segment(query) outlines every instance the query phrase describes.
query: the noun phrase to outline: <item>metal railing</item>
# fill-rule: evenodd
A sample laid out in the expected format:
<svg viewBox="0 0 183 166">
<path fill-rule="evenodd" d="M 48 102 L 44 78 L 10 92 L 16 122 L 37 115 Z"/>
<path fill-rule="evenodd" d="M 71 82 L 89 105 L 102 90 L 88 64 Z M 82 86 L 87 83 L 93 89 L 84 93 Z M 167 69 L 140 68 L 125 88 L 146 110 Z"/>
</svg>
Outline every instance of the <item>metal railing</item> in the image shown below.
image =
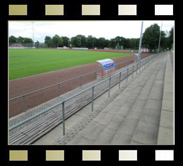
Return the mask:
<svg viewBox="0 0 183 166">
<path fill-rule="evenodd" d="M 40 91 L 50 88 L 56 86 L 58 86 L 58 97 L 60 94 L 60 85 L 64 83 L 68 82 L 72 80 L 74 80 L 79 78 L 80 80 L 80 87 L 82 84 L 82 77 L 83 77 L 90 74 L 95 73 L 98 71 L 93 71 L 88 73 L 78 76 L 80 77 L 75 77 L 64 81 L 58 82 L 60 83 L 52 84 L 52 85 L 41 88 L 28 93 L 26 93 L 22 95 L 17 96 L 10 99 L 8 100 L 10 101 L 20 98 L 22 98 L 24 101 L 23 97 L 24 98 L 27 96 Z M 26 110 L 27 109 L 23 110 L 26 111 Z"/>
<path fill-rule="evenodd" d="M 126 83 L 128 82 L 128 78 L 131 74 L 132 75 L 132 79 L 135 71 L 136 71 L 136 74 L 141 69 L 147 66 L 148 62 L 154 59 L 159 54 L 155 54 L 145 58 L 139 62 L 134 64 L 132 64 L 125 69 L 121 69 L 123 70 L 117 72 L 109 77 L 81 91 L 67 98 L 48 108 L 24 120 L 10 127 L 9 126 L 9 131 L 10 131 L 27 122 L 47 112 L 55 109 L 56 107 L 61 106 L 59 109 L 61 109 L 62 113 L 62 119 L 63 131 L 63 135 L 65 135 L 65 122 L 66 114 L 68 114 L 68 110 L 76 107 L 75 104 L 72 108 L 73 103 L 72 105 L 70 102 L 68 106 L 65 106 L 68 101 L 71 101 L 71 99 L 75 99 L 73 102 L 74 103 L 75 103 L 80 100 L 77 100 L 75 98 L 80 95 L 84 95 L 83 96 L 82 100 L 85 99 L 84 103 L 85 104 L 80 107 L 77 108 L 80 109 L 89 104 L 90 102 L 91 104 L 91 111 L 94 111 L 94 100 L 103 94 L 108 91 L 108 97 L 109 99 L 110 95 L 111 88 L 118 84 L 118 89 L 120 89 L 120 85 L 122 80 L 126 79 Z M 89 89 L 91 91 L 88 93 Z M 87 92 L 87 94 L 83 94 L 86 92 Z M 122 75 L 124 76 L 122 79 Z M 105 83 L 105 87 L 104 85 L 103 83 Z M 103 91 L 100 90 L 102 89 Z"/>
<path fill-rule="evenodd" d="M 80 87 L 85 84 L 95 80 L 97 79 L 97 74 L 98 70 L 94 70 L 94 71 L 66 80 L 47 86 L 33 91 L 28 93 L 23 94 L 9 99 L 9 110 L 11 114 L 12 110 L 14 112 L 20 113 L 25 112 L 30 109 L 35 107 L 52 99 L 60 96 L 60 95 L 70 91 L 76 88 Z M 116 64 L 116 69 L 119 69 L 128 65 L 131 63 L 135 62 L 134 61 L 132 58 L 131 60 L 127 60 Z M 39 100 L 36 100 L 36 98 L 39 98 Z M 67 85 L 67 89 L 66 87 Z"/>
<path fill-rule="evenodd" d="M 35 90 L 31 92 L 20 95 L 9 99 L 10 111 L 15 111 L 19 113 L 23 112 L 27 112 L 26 111 L 52 99 L 58 97 L 63 94 L 74 89 L 78 87 L 81 87 L 84 83 L 83 79 L 84 81 L 85 79 L 85 83 L 87 83 L 86 79 L 90 77 L 90 79 L 88 79 L 88 82 L 96 79 L 96 72 L 98 71 L 93 71 L 88 73 L 63 81 Z M 45 100 L 38 100 L 40 97 L 41 99 L 43 95 L 48 95 L 43 99 Z M 35 98 L 37 98 L 38 99 L 36 101 Z M 67 85 L 67 89 L 66 87 Z M 71 86 L 68 86 L 69 85 Z"/>
</svg>

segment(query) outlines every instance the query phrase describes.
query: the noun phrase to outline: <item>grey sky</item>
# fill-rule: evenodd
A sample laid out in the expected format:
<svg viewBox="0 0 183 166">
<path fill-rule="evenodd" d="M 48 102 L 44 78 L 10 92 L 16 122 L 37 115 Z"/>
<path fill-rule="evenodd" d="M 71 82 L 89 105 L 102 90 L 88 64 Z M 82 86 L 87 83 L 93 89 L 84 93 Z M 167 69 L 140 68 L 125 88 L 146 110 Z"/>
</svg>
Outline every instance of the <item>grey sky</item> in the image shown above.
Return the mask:
<svg viewBox="0 0 183 166">
<path fill-rule="evenodd" d="M 57 34 L 60 36 L 66 36 L 71 38 L 72 37 L 79 34 L 84 35 L 86 36 L 91 35 L 98 38 L 101 37 L 105 37 L 106 39 L 110 39 L 115 37 L 118 36 L 122 36 L 126 38 L 139 38 L 140 36 L 141 21 L 93 21 L 90 20 L 86 21 L 34 21 L 34 41 L 44 42 L 44 40 L 45 36 L 49 36 L 51 37 Z M 13 35 L 16 37 L 20 36 L 33 38 L 33 34 L 32 25 L 31 21 L 9 21 L 9 36 Z M 163 21 L 163 25 L 162 30 L 165 31 L 170 31 L 173 26 L 174 28 L 174 21 Z M 162 21 L 157 20 L 159 21 L 144 21 L 143 32 L 144 32 L 146 28 L 155 23 L 157 23 L 160 27 L 162 22 Z"/>
</svg>

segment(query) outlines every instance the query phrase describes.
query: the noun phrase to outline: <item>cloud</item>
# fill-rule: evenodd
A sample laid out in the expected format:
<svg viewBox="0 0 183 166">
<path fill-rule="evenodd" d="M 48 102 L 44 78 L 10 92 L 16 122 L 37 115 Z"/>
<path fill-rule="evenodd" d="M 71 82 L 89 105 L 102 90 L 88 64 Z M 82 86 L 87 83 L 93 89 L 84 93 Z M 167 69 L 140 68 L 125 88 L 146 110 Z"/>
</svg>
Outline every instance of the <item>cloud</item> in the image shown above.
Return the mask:
<svg viewBox="0 0 183 166">
<path fill-rule="evenodd" d="M 34 21 L 34 37 L 35 41 L 45 42 L 44 41 L 45 36 L 49 36 L 51 37 L 57 34 L 60 36 L 67 36 L 71 38 L 72 37 L 79 34 L 84 35 L 86 36 L 91 35 L 98 38 L 101 37 L 105 37 L 106 39 L 110 39 L 115 37 L 118 36 L 122 36 L 126 38 L 140 38 L 141 21 L 115 21 L 109 20 L 111 21 Z M 9 21 L 9 36 L 13 35 L 17 37 L 19 36 L 32 38 L 33 36 L 33 32 L 32 25 L 31 21 Z M 163 21 L 163 29 L 164 31 L 168 30 L 169 31 L 174 24 L 174 21 Z M 162 21 L 144 21 L 144 25 L 143 32 L 148 27 L 153 24 L 156 23 L 160 26 Z"/>
</svg>

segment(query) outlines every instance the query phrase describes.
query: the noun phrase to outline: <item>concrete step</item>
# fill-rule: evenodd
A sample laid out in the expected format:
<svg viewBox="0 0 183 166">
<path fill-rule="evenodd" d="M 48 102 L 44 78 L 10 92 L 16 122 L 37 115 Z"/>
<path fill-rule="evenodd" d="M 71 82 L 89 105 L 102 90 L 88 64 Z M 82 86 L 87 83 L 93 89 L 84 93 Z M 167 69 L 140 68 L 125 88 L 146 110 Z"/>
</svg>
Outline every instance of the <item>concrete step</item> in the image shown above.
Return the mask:
<svg viewBox="0 0 183 166">
<path fill-rule="evenodd" d="M 104 130 L 100 131 L 99 136 L 93 140 L 93 144 L 99 145 L 103 144 L 118 145 L 130 144 L 131 139 L 136 129 L 137 124 L 139 123 L 139 119 L 141 115 L 144 106 L 146 102 L 146 99 L 138 99 L 139 94 L 140 94 L 143 89 L 143 85 L 146 90 L 147 93 L 147 86 L 144 86 L 150 84 L 150 82 L 154 76 L 153 74 L 149 75 L 147 71 L 147 74 L 144 73 L 140 75 L 137 79 L 130 84 L 126 88 L 108 107 L 108 108 L 103 111 L 102 112 L 98 117 L 94 119 L 98 123 L 103 125 L 107 125 L 102 127 L 103 129 Z M 117 103 L 120 107 L 114 111 L 110 112 L 114 107 Z M 154 70 L 158 67 L 154 66 Z M 120 103 L 124 103 L 121 106 Z"/>
<path fill-rule="evenodd" d="M 173 145 L 174 143 L 174 112 L 175 114 L 173 107 L 174 109 L 173 104 L 174 99 L 173 96 L 174 93 L 173 88 L 173 56 L 169 51 L 169 56 L 168 54 L 167 59 L 166 72 L 164 82 L 165 85 L 163 91 L 163 98 L 161 112 L 160 121 L 160 125 L 158 135 L 158 140 L 157 144 L 160 145 Z"/>
<path fill-rule="evenodd" d="M 118 127 L 118 130 L 112 140 L 110 144 L 130 144 L 131 142 L 131 140 L 136 130 L 138 123 L 139 125 L 140 118 L 142 115 L 143 110 L 145 105 L 147 101 L 147 98 L 150 92 L 150 89 L 152 85 L 152 83 L 151 83 L 154 79 L 155 75 L 157 71 L 157 66 L 152 66 L 151 68 L 147 69 L 143 75 L 137 78 L 139 79 L 134 82 L 139 86 L 136 86 L 136 87 L 130 95 L 127 101 L 121 109 L 121 111 L 120 109 L 121 114 L 127 113 L 123 116 L 124 119 L 121 118 L 122 122 L 121 121 L 121 126 Z M 153 71 L 151 75 L 149 75 L 149 71 L 151 70 Z M 125 94 L 123 93 L 121 94 L 120 94 L 119 98 L 123 96 Z M 134 86 L 134 84 L 131 85 Z M 131 86 L 128 87 L 131 88 Z"/>
<path fill-rule="evenodd" d="M 161 111 L 162 102 L 163 94 L 164 79 L 166 64 L 166 56 L 164 55 L 158 63 L 155 73 L 156 73 L 152 86 L 151 90 L 147 98 L 146 102 L 142 111 L 141 110 L 141 115 L 137 126 L 133 136 L 130 144 L 134 145 L 135 144 L 155 145 L 157 144 L 157 140 L 158 136 L 159 126 Z"/>
<path fill-rule="evenodd" d="M 109 99 L 114 97 L 115 99 L 110 102 L 107 106 L 107 107 L 102 108 L 105 103 L 106 103 L 104 99 L 100 101 L 102 101 L 102 103 L 100 103 L 98 108 L 96 107 L 94 112 L 97 112 L 97 110 L 102 111 L 96 118 L 97 119 L 92 119 L 97 125 L 98 123 L 98 128 L 103 128 L 104 129 L 99 132 L 101 134 L 95 134 L 101 138 L 90 137 L 88 138 L 87 136 L 94 133 L 89 133 L 85 135 L 83 132 L 82 135 L 78 133 L 76 135 L 75 131 L 81 128 L 84 130 L 84 128 L 88 124 L 87 128 L 88 127 L 91 127 L 89 130 L 92 130 L 92 127 L 92 125 L 90 126 L 89 123 L 91 120 L 90 118 L 86 117 L 77 123 L 71 130 L 67 132 L 65 136 L 58 139 L 52 144 L 69 144 L 69 145 L 86 143 L 86 142 L 94 144 L 107 144 L 107 142 L 105 141 L 110 141 L 110 139 L 105 140 L 101 142 L 102 139 L 105 138 L 106 133 L 111 133 L 113 137 L 114 133 L 115 132 L 110 132 L 110 129 L 113 128 L 120 123 L 121 123 L 117 113 L 124 104 L 126 104 L 130 105 L 130 103 L 126 102 L 127 99 L 130 94 L 134 92 L 134 87 L 138 86 L 138 84 L 134 84 L 133 83 L 135 79 L 142 75 L 145 70 L 142 70 L 142 67 L 137 73 L 135 72 L 133 78 L 131 74 L 128 79 L 128 83 L 127 84 L 125 79 L 121 84 L 121 88 L 122 89 L 118 90 L 118 85 L 112 89 L 113 93 L 111 93 L 111 97 Z M 83 120 L 84 122 L 86 118 L 87 119 L 88 123 L 82 126 Z M 118 95 L 122 93 L 123 92 L 122 99 L 117 97 Z M 71 136 L 76 138 L 70 141 Z M 107 124 L 109 128 L 105 129 L 105 128 Z M 145 76 L 144 76 L 142 80 L 143 81 L 145 80 Z M 85 108 L 84 112 L 88 112 Z M 82 137 L 83 134 L 87 138 Z M 131 86 L 131 83 L 134 85 Z M 75 133 L 73 135 L 72 131 L 73 132 Z M 91 140 L 91 139 L 95 139 L 96 140 Z M 133 98 L 135 95 L 131 97 Z M 102 125 L 106 125 L 104 126 L 102 127 Z M 132 98 L 131 100 L 128 101 L 132 101 Z"/>
<path fill-rule="evenodd" d="M 157 59 L 150 63 L 148 67 L 144 70 L 132 81 L 128 83 L 123 91 L 121 91 L 119 95 L 117 95 L 113 101 L 95 117 L 87 124 L 83 127 L 84 128 L 80 127 L 79 132 L 72 134 L 69 130 L 67 135 L 64 137 L 64 141 L 57 140 L 56 144 L 64 142 L 64 144 L 74 145 L 79 144 L 86 145 L 102 145 L 107 144 L 105 145 L 114 144 L 119 145 L 130 144 L 136 130 L 138 126 L 142 126 L 145 124 L 140 124 L 139 122 L 142 116 L 142 113 L 146 105 L 151 92 L 153 85 L 157 86 L 162 85 L 161 80 L 155 80 L 156 78 L 160 79 L 163 73 L 159 70 L 161 69 L 162 56 L 156 58 Z M 150 98 L 156 97 L 156 95 L 161 95 L 157 91 L 157 89 L 153 89 L 157 94 L 152 94 Z M 75 129 L 79 128 L 80 122 L 75 125 Z M 68 142 L 67 138 L 71 139 Z M 150 103 L 149 107 L 152 105 Z M 152 126 L 150 127 L 154 130 Z M 151 110 L 150 108 L 147 110 Z"/>
</svg>

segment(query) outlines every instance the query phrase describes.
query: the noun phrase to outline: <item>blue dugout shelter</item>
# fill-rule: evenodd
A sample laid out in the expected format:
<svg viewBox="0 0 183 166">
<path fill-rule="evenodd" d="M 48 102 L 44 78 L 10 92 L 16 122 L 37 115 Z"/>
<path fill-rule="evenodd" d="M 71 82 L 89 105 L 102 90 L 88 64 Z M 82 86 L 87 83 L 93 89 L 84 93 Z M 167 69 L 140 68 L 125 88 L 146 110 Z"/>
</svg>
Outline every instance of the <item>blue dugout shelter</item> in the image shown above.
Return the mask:
<svg viewBox="0 0 183 166">
<path fill-rule="evenodd" d="M 98 74 L 99 76 L 103 76 L 113 73 L 115 70 L 115 62 L 111 59 L 102 59 L 104 60 L 100 60 L 96 61 L 98 62 Z"/>
</svg>

